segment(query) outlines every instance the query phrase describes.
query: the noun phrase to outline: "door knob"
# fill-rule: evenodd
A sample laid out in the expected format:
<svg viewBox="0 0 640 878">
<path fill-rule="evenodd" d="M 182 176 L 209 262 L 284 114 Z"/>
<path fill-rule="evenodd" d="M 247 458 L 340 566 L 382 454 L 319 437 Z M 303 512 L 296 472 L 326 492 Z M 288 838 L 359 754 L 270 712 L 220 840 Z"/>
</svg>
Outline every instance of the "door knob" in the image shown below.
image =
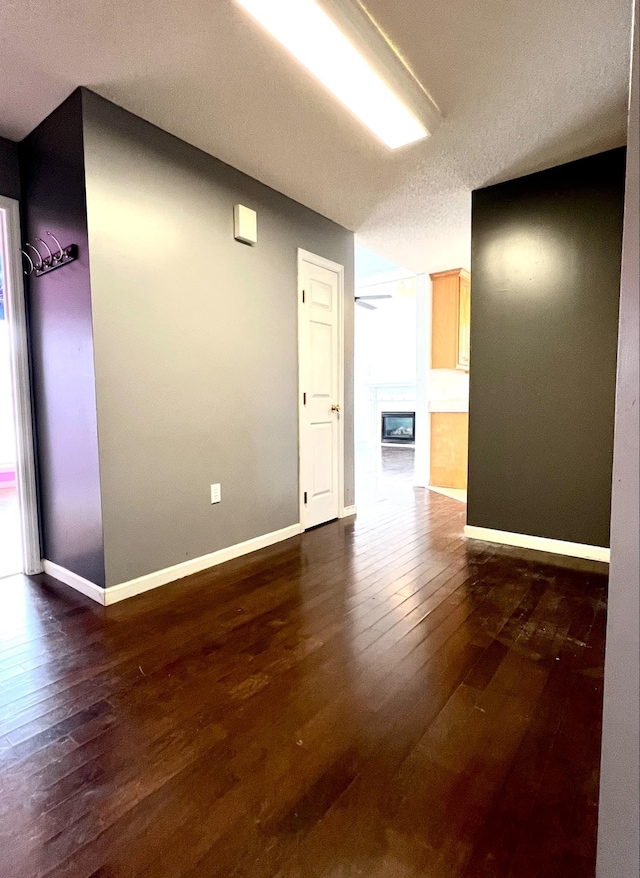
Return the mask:
<svg viewBox="0 0 640 878">
<path fill-rule="evenodd" d="M 340 411 L 340 406 L 339 404 L 335 404 L 331 406 L 331 411 L 339 413 Z"/>
</svg>

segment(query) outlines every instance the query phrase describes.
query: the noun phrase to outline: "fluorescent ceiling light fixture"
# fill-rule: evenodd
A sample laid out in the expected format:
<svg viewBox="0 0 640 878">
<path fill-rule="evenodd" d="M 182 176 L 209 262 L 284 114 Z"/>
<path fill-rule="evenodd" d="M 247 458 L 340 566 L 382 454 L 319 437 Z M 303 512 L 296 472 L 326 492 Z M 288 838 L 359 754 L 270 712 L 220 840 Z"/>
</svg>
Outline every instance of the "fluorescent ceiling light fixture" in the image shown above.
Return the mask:
<svg viewBox="0 0 640 878">
<path fill-rule="evenodd" d="M 426 138 L 429 132 L 394 93 L 319 4 L 313 0 L 236 0 L 242 6 L 384 143 L 392 149 Z"/>
</svg>

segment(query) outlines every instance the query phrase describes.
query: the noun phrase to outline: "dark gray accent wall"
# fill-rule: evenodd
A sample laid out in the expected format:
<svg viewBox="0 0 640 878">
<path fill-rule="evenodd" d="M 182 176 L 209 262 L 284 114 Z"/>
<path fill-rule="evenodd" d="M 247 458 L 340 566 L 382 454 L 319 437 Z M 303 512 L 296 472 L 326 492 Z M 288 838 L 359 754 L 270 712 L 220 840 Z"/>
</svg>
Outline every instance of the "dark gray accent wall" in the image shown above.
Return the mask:
<svg viewBox="0 0 640 878">
<path fill-rule="evenodd" d="M 27 290 L 29 318 L 43 557 L 101 586 L 105 584 L 97 431 L 90 277 L 85 195 L 81 95 L 77 90 L 24 140 L 19 147 L 22 176 L 22 213 L 25 239 L 35 243 L 37 235 L 47 240 L 46 231 L 52 231 L 63 245 L 78 244 L 79 256 L 76 262 L 40 278 L 30 277 Z"/>
<path fill-rule="evenodd" d="M 91 93 L 83 92 L 85 157 L 107 586 L 119 583 L 298 523 L 297 248 L 301 247 L 346 266 L 346 406 L 347 444 L 346 503 L 353 504 L 352 404 L 353 234 L 253 179 Z M 259 242 L 254 248 L 233 240 L 233 205 L 239 202 L 257 210 Z M 210 483 L 222 485 L 222 503 L 210 505 Z"/>
<path fill-rule="evenodd" d="M 20 199 L 20 178 L 18 156 L 17 144 L 0 136 L 0 195 L 15 199 Z"/>
<path fill-rule="evenodd" d="M 640 308 L 639 250 L 640 228 L 639 167 L 640 96 L 639 83 L 640 48 L 638 41 L 638 5 L 636 1 L 636 27 L 634 45 L 624 238 L 614 456 L 614 471 L 611 528 L 611 557 L 606 648 L 598 859 L 597 878 L 637 878 L 640 859 L 639 815 L 640 811 L 640 729 L 640 663 L 639 476 L 639 336 Z"/>
<path fill-rule="evenodd" d="M 473 193 L 472 248 L 472 288 L 468 521 L 471 525 L 592 545 L 609 547 L 609 532 L 618 321 L 625 168 L 624 147 Z"/>
</svg>

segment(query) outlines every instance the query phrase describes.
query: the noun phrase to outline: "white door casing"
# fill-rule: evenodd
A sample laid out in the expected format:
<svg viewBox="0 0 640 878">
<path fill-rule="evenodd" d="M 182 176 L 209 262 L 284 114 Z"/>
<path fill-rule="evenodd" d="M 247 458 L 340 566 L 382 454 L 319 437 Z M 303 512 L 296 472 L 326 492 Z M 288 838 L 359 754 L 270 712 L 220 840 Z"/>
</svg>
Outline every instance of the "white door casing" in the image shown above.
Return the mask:
<svg viewBox="0 0 640 878">
<path fill-rule="evenodd" d="M 299 287 L 299 389 L 300 521 L 304 530 L 337 518 L 343 515 L 344 383 L 343 297 L 344 293 L 344 268 L 340 265 L 299 249 L 298 269 Z"/>
</svg>

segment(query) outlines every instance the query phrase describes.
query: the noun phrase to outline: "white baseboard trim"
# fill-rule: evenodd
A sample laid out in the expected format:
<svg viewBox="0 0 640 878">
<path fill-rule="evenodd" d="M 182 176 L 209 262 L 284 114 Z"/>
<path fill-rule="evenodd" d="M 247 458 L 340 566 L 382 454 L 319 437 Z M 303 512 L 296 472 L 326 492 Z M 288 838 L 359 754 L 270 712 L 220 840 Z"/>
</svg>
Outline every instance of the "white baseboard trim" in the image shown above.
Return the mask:
<svg viewBox="0 0 640 878">
<path fill-rule="evenodd" d="M 105 589 L 88 580 L 57 564 L 48 560 L 42 559 L 42 566 L 44 573 L 76 590 L 100 604 L 105 606 Z"/>
<path fill-rule="evenodd" d="M 105 606 L 113 604 L 234 559 L 278 543 L 302 533 L 301 524 L 296 524 L 211 553 L 104 589 L 60 566 L 45 560 L 43 562 L 44 571 L 50 575 Z"/>
<path fill-rule="evenodd" d="M 465 537 L 489 542 L 529 549 L 600 562 L 609 563 L 610 557 L 610 548 L 588 545 L 553 539 L 508 532 L 470 525 L 466 525 L 464 529 Z"/>
<path fill-rule="evenodd" d="M 357 514 L 357 507 L 354 505 L 350 506 L 344 507 L 343 508 L 340 513 L 339 517 L 344 518 L 354 516 Z"/>
<path fill-rule="evenodd" d="M 105 604 L 109 605 L 218 565 L 301 534 L 301 524 L 296 524 L 277 531 L 266 534 L 188 561 L 107 588 Z"/>
</svg>

